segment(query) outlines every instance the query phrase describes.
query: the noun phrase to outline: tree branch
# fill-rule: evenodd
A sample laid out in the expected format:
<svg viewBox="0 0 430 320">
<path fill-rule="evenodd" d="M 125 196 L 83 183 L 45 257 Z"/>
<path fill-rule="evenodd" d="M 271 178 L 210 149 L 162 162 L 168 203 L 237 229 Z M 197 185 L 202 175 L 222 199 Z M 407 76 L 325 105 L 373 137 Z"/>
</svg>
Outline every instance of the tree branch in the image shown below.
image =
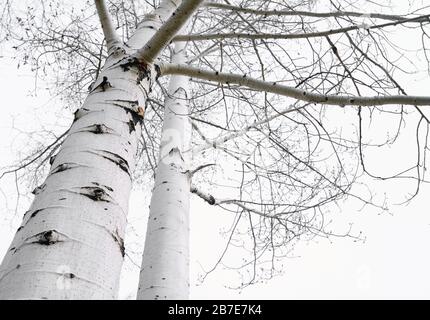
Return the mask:
<svg viewBox="0 0 430 320">
<path fill-rule="evenodd" d="M 206 144 L 196 147 L 191 150 L 193 154 L 194 153 L 200 152 L 208 149 L 212 147 L 215 148 L 227 142 L 243 135 L 247 133 L 251 129 L 258 127 L 271 121 L 285 114 L 299 110 L 303 108 L 309 104 L 303 105 L 305 106 L 295 107 L 294 105 L 290 105 L 281 111 L 277 111 L 274 115 L 268 116 L 262 120 L 253 122 L 252 124 L 248 125 L 242 129 L 237 131 L 212 140 L 205 140 Z"/>
<path fill-rule="evenodd" d="M 181 4 L 172 15 L 160 28 L 145 45 L 144 47 L 139 50 L 136 55 L 137 59 L 142 63 L 149 64 L 153 62 L 159 53 L 172 39 L 176 34 L 184 25 L 188 19 L 192 14 L 199 6 L 204 0 L 183 0 Z"/>
<path fill-rule="evenodd" d="M 197 195 L 209 204 L 211 205 L 215 205 L 216 203 L 216 202 L 215 198 L 211 195 L 198 189 L 196 186 L 191 186 L 190 188 L 190 192 L 193 193 Z"/>
<path fill-rule="evenodd" d="M 263 81 L 251 78 L 244 75 L 208 71 L 189 66 L 177 64 L 161 64 L 160 69 L 161 75 L 178 74 L 225 84 L 234 84 L 247 87 L 259 91 L 264 91 L 281 95 L 313 103 L 319 103 L 327 105 L 338 105 L 343 106 L 347 105 L 364 106 L 389 105 L 389 104 L 402 105 L 430 106 L 430 96 L 407 96 L 403 95 L 385 96 L 370 96 L 366 97 L 333 95 L 318 94 L 273 82 Z"/>
<path fill-rule="evenodd" d="M 104 0 L 95 0 L 95 4 L 96 6 L 97 12 L 101 25 L 104 35 L 106 41 L 106 45 L 108 52 L 112 50 L 115 47 L 121 46 L 121 42 L 118 37 L 113 27 L 112 22 L 107 9 L 106 4 Z"/>
<path fill-rule="evenodd" d="M 333 29 L 324 31 L 307 33 L 295 33 L 291 34 L 273 33 L 260 33 L 256 34 L 244 33 L 228 33 L 206 34 L 201 34 L 179 35 L 174 37 L 172 41 L 194 41 L 209 40 L 232 39 L 250 39 L 254 40 L 261 39 L 304 39 L 327 36 L 335 34 L 344 33 L 355 30 L 361 29 L 365 29 L 367 30 L 384 28 L 390 26 L 394 26 L 408 22 L 417 22 L 430 21 L 430 14 L 421 16 L 388 23 L 370 26 L 364 25 L 356 25 L 337 29 Z"/>
<path fill-rule="evenodd" d="M 321 18 L 330 17 L 342 17 L 346 16 L 353 17 L 365 17 L 396 21 L 407 19 L 399 15 L 391 15 L 375 13 L 367 13 L 359 12 L 343 11 L 327 12 L 321 13 L 306 11 L 284 10 L 263 10 L 246 8 L 227 4 L 211 2 L 206 2 L 203 6 L 219 9 L 231 10 L 232 11 L 252 14 L 256 15 L 271 16 L 297 16 L 295 15 L 304 16 Z"/>
</svg>

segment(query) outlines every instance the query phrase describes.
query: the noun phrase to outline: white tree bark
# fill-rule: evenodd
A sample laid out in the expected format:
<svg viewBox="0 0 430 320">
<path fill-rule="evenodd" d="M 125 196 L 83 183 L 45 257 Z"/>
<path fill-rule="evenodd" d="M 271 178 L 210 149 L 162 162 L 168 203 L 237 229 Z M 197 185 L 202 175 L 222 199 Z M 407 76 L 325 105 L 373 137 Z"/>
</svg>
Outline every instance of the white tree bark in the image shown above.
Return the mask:
<svg viewBox="0 0 430 320">
<path fill-rule="evenodd" d="M 118 277 L 124 254 L 124 234 L 129 194 L 131 187 L 131 173 L 134 167 L 134 161 L 141 118 L 137 114 L 137 108 L 146 98 L 136 84 L 137 74 L 134 68 L 125 73 L 119 66 L 101 72 L 99 80 L 81 108 L 76 113 L 75 120 L 60 150 L 53 160 L 50 172 L 44 183 L 34 191 L 35 198 L 23 221 L 1 266 L 0 277 L 0 299 L 114 299 L 117 291 Z M 141 83 L 144 87 L 149 87 L 149 80 Z"/>
<path fill-rule="evenodd" d="M 178 30 L 182 28 L 188 19 L 201 4 L 202 4 L 203 0 L 183 0 L 181 4 L 174 13 L 170 19 L 169 19 L 162 25 L 157 33 L 157 36 L 152 38 L 147 42 L 143 48 L 139 50 L 137 54 L 139 61 L 146 63 L 153 63 L 153 62 L 162 48 L 163 48 L 170 42 L 177 32 Z"/>
<path fill-rule="evenodd" d="M 175 75 L 171 77 L 165 104 L 164 119 L 159 163 L 156 171 L 155 184 L 152 194 L 148 224 L 137 298 L 146 300 L 171 299 L 188 299 L 189 293 L 189 204 L 190 176 L 188 172 L 188 157 L 184 151 L 189 149 L 190 137 L 190 124 L 187 100 L 188 90 L 188 77 Z M 186 62 L 184 43 L 176 43 L 172 60 L 176 63 L 182 63 Z"/>
<path fill-rule="evenodd" d="M 0 267 L 0 299 L 116 299 L 120 272 L 124 255 L 124 235 L 134 161 L 142 118 L 139 113 L 139 106 L 143 106 L 154 75 L 149 66 L 147 70 L 127 56 L 136 52 L 130 44 L 128 52 L 119 47 L 110 54 L 104 68 L 83 105 L 75 114 L 75 120 L 57 155 L 53 158 L 50 172 L 44 183 L 34 190 L 35 199 L 26 214 Z M 154 35 L 160 24 L 149 18 L 140 25 L 148 27 L 138 29 L 132 43 L 141 47 Z M 176 7 L 177 2 L 166 0 L 154 14 L 161 20 L 166 19 Z"/>
</svg>

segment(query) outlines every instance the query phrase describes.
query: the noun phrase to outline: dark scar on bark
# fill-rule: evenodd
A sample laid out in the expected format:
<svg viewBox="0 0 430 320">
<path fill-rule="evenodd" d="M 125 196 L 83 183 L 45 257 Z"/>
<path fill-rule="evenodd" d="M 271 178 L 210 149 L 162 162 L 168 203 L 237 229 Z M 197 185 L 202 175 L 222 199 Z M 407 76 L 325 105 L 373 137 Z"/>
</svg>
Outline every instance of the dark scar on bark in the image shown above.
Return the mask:
<svg viewBox="0 0 430 320">
<path fill-rule="evenodd" d="M 49 164 L 52 165 L 54 163 L 56 156 L 57 155 L 52 155 L 54 156 L 51 156 L 49 160 Z"/>
<path fill-rule="evenodd" d="M 134 130 L 135 132 L 135 124 L 133 120 L 131 118 L 127 123 L 129 130 L 129 134 L 131 134 Z"/>
<path fill-rule="evenodd" d="M 211 195 L 210 195 L 208 200 L 207 201 L 210 205 L 214 205 L 216 201 L 215 202 L 215 198 Z"/>
<path fill-rule="evenodd" d="M 43 245 L 51 245 L 62 241 L 59 240 L 59 235 L 57 231 L 55 230 L 49 230 L 44 232 L 43 232 L 36 235 L 34 236 L 38 238 L 37 239 L 34 243 L 37 243 Z"/>
<path fill-rule="evenodd" d="M 161 69 L 159 65 L 158 64 L 154 64 L 154 68 L 156 73 L 156 75 L 155 79 L 158 80 L 158 79 L 161 75 Z"/>
<path fill-rule="evenodd" d="M 76 167 L 77 167 L 77 165 L 72 163 L 64 163 L 59 165 L 52 170 L 50 174 L 52 175 L 53 174 L 59 173 L 64 171 L 72 169 Z"/>
<path fill-rule="evenodd" d="M 82 195 L 94 201 L 111 202 L 107 193 L 104 189 L 100 187 L 86 186 L 87 187 L 82 187 L 80 188 L 81 192 L 78 192 Z"/>
<path fill-rule="evenodd" d="M 84 131 L 90 132 L 96 134 L 108 134 L 113 132 L 114 130 L 110 128 L 103 124 L 94 124 L 84 128 L 83 127 Z"/>
<path fill-rule="evenodd" d="M 116 99 L 114 100 L 110 100 L 112 104 L 113 105 L 121 108 L 125 110 L 125 112 L 131 115 L 131 119 L 135 127 L 137 124 L 138 123 L 142 123 L 143 121 L 143 117 L 139 115 L 138 111 L 132 109 L 134 107 L 138 106 L 139 104 L 138 100 L 130 100 Z M 130 105 L 132 108 L 129 108 L 119 103 L 125 103 Z M 131 132 L 130 130 L 130 134 L 133 131 L 129 125 Z"/>
<path fill-rule="evenodd" d="M 113 192 L 113 188 L 110 187 L 105 185 L 101 185 L 100 183 L 96 182 L 90 182 L 93 184 L 97 186 L 101 186 L 108 190 L 109 191 Z"/>
<path fill-rule="evenodd" d="M 42 192 L 46 188 L 46 184 L 43 184 L 39 186 L 34 189 L 31 193 L 35 195 L 36 195 Z"/>
<path fill-rule="evenodd" d="M 141 124 L 143 121 L 143 117 L 139 115 L 139 113 L 138 112 L 133 110 L 129 110 L 128 113 L 130 113 L 131 117 L 132 122 L 133 120 L 134 125 L 138 124 L 139 123 Z"/>
<path fill-rule="evenodd" d="M 38 209 L 36 210 L 31 214 L 30 219 L 33 218 L 39 213 L 45 209 Z"/>
<path fill-rule="evenodd" d="M 103 76 L 103 79 L 101 83 L 91 90 L 91 92 L 93 92 L 98 89 L 101 89 L 102 92 L 106 91 L 106 89 L 111 88 L 112 88 L 112 86 L 108 80 L 109 79 L 105 76 Z"/>
<path fill-rule="evenodd" d="M 133 68 L 137 69 L 137 73 L 138 75 L 136 80 L 136 84 L 140 84 L 141 81 L 146 78 L 146 79 L 150 79 L 150 73 L 151 73 L 146 64 L 142 63 L 135 57 L 131 57 L 126 60 L 128 61 L 120 65 L 124 72 L 128 71 L 132 68 Z"/>
<path fill-rule="evenodd" d="M 123 258 L 125 255 L 125 247 L 123 238 L 120 237 L 118 233 L 118 231 L 114 232 L 116 233 L 111 233 L 112 236 L 114 240 L 118 245 Z"/>
<path fill-rule="evenodd" d="M 81 108 L 77 109 L 74 113 L 74 118 L 73 122 L 77 121 L 79 119 L 85 115 L 89 113 L 90 110 L 86 108 L 82 107 L 84 108 Z"/>
<path fill-rule="evenodd" d="M 127 173 L 130 177 L 131 176 L 128 162 L 122 157 L 117 154 L 111 152 L 106 150 L 102 150 L 100 151 L 106 155 L 104 155 L 99 153 L 99 155 L 105 159 L 110 161 L 114 163 L 120 167 L 120 169 Z"/>
</svg>

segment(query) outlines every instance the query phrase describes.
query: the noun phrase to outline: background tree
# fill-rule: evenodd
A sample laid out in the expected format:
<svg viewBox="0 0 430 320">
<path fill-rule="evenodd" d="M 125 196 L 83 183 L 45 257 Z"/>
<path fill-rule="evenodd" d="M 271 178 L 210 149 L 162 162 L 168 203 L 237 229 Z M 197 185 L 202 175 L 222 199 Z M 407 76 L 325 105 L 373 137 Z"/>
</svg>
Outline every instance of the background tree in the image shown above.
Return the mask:
<svg viewBox="0 0 430 320">
<path fill-rule="evenodd" d="M 298 240 L 318 236 L 347 236 L 360 239 L 360 234 L 351 230 L 335 233 L 330 227 L 330 210 L 334 204 L 350 196 L 365 205 L 387 210 L 383 199 L 377 198 L 365 189 L 368 179 L 414 179 L 417 185 L 408 200 L 417 194 L 420 185 L 425 179 L 425 164 L 427 145 L 428 118 L 420 106 L 430 104 L 430 97 L 408 95 L 406 87 L 398 78 L 401 73 L 412 69 L 415 56 L 427 62 L 428 15 L 418 1 L 410 4 L 408 11 L 400 14 L 389 13 L 378 5 L 368 5 L 365 12 L 358 11 L 359 3 L 302 1 L 280 3 L 269 1 L 206 2 L 192 17 L 187 13 L 189 27 L 174 37 L 167 24 L 145 48 L 148 60 L 142 59 L 142 45 L 160 25 L 148 27 L 154 16 L 143 16 L 154 3 L 111 1 L 112 28 L 99 6 L 105 39 L 97 31 L 83 34 L 80 30 L 98 30 L 90 1 L 78 11 L 71 5 L 57 5 L 55 1 L 45 5 L 23 8 L 25 16 L 17 16 L 7 4 L 1 21 L 17 24 L 22 29 L 14 33 L 9 27 L 2 30 L 4 37 L 14 43 L 24 63 L 30 63 L 41 77 L 75 78 L 70 83 L 60 80 L 54 90 L 63 96 L 69 108 L 77 108 L 88 85 L 91 93 L 96 89 L 106 96 L 117 85 L 104 72 L 116 63 L 108 59 L 129 38 L 124 50 L 147 62 L 155 61 L 156 80 L 143 83 L 144 92 L 138 103 L 146 110 L 142 133 L 135 122 L 136 157 L 125 158 L 128 165 L 136 161 L 135 181 L 146 182 L 165 157 L 174 162 L 192 158 L 189 165 L 174 165 L 176 172 L 192 181 L 190 191 L 209 203 L 231 212 L 234 216 L 224 253 L 237 247 L 245 249 L 234 267 L 243 271 L 243 279 L 238 286 L 243 287 L 265 278 L 270 278 L 279 271 L 278 262 Z M 401 132 L 409 130 L 415 126 L 417 153 L 412 165 L 388 176 L 374 173 L 367 163 L 364 150 L 395 143 Z M 170 114 L 174 121 L 185 117 L 166 103 L 163 111 L 162 96 L 189 104 L 188 116 L 193 129 L 191 143 L 181 140 L 182 149 L 171 146 L 176 136 L 186 136 L 181 130 L 168 133 L 159 131 L 161 121 Z M 20 164 L 4 172 L 23 174 L 36 171 L 42 176 L 49 158 L 75 131 L 70 130 L 45 149 L 37 150 Z M 177 90 L 165 91 L 167 75 L 191 76 L 190 95 L 177 97 Z M 161 49 L 173 36 L 174 48 L 187 41 L 187 60 L 168 62 L 169 50 L 151 54 L 154 43 Z M 419 48 L 401 49 L 389 31 L 409 30 L 420 37 Z M 380 124 L 380 119 L 392 126 L 391 134 L 383 142 L 365 131 L 372 123 Z M 116 288 L 118 269 L 122 260 L 117 251 L 118 265 L 103 281 L 113 281 L 107 294 L 100 297 L 113 297 Z M 31 228 L 31 233 L 17 242 L 44 244 L 47 230 L 37 233 Z M 13 273 L 21 273 L 13 261 L 1 277 L 14 287 Z M 118 236 L 106 236 L 105 242 L 122 248 L 124 223 Z M 146 275 L 146 288 L 157 287 L 163 278 Z M 172 236 L 170 227 L 161 226 L 157 243 Z M 53 275 L 65 274 L 79 282 L 89 280 L 71 272 L 57 271 Z M 169 210 L 160 201 L 152 200 L 161 208 L 155 211 L 156 218 Z M 143 71 L 129 62 L 119 64 L 133 70 L 139 78 Z M 153 289 L 148 298 L 169 298 Z M 133 36 L 134 30 L 144 30 L 145 37 Z M 74 291 L 73 297 L 88 297 L 80 291 Z M 160 259 L 161 265 L 169 265 L 167 256 Z M 101 250 L 109 253 L 104 259 L 110 259 L 112 250 Z M 100 71 L 106 56 L 108 65 Z M 152 257 L 143 261 L 144 265 L 153 261 Z M 35 276 L 26 271 L 30 282 Z M 170 181 L 173 187 L 178 187 L 178 181 Z M 78 261 L 74 254 L 67 261 Z M 113 28 L 121 37 L 113 37 Z M 122 101 L 131 101 L 129 93 Z M 138 114 L 138 105 L 130 107 Z M 42 256 L 47 249 L 40 245 Z M 184 5 L 198 2 L 184 1 Z M 80 148 L 88 148 L 79 141 Z M 130 188 L 122 186 L 113 190 Z"/>
</svg>

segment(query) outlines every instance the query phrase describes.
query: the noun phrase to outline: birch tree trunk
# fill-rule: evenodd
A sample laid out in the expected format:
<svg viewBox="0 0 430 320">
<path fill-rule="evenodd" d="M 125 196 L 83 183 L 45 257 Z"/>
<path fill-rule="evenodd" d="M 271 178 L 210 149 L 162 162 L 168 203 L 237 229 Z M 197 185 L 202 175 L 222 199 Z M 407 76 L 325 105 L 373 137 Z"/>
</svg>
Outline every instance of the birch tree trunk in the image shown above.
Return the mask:
<svg viewBox="0 0 430 320">
<path fill-rule="evenodd" d="M 180 1 L 165 0 L 151 15 L 147 15 L 125 47 L 119 46 L 108 48 L 110 54 L 99 77 L 81 108 L 76 111 L 74 121 L 57 155 L 51 159 L 51 169 L 44 183 L 34 190 L 35 198 L 26 214 L 0 267 L 0 299 L 116 299 L 120 272 L 125 252 L 124 236 L 134 160 L 137 149 L 137 140 L 140 135 L 142 117 L 138 106 L 143 106 L 154 75 L 152 71 L 142 69 L 130 56 L 147 42 L 176 8 Z"/>
<path fill-rule="evenodd" d="M 155 182 L 150 205 L 150 210 L 147 230 L 137 298 L 147 300 L 170 299 L 188 299 L 189 293 L 189 200 L 190 180 L 188 168 L 188 153 L 184 152 L 189 149 L 190 139 L 190 125 L 187 99 L 188 94 L 188 77 L 179 75 L 171 77 L 165 104 L 164 120 L 160 150 L 160 160 L 156 171 Z M 172 61 L 178 63 L 185 63 L 185 45 L 181 43 L 176 43 Z"/>
</svg>

